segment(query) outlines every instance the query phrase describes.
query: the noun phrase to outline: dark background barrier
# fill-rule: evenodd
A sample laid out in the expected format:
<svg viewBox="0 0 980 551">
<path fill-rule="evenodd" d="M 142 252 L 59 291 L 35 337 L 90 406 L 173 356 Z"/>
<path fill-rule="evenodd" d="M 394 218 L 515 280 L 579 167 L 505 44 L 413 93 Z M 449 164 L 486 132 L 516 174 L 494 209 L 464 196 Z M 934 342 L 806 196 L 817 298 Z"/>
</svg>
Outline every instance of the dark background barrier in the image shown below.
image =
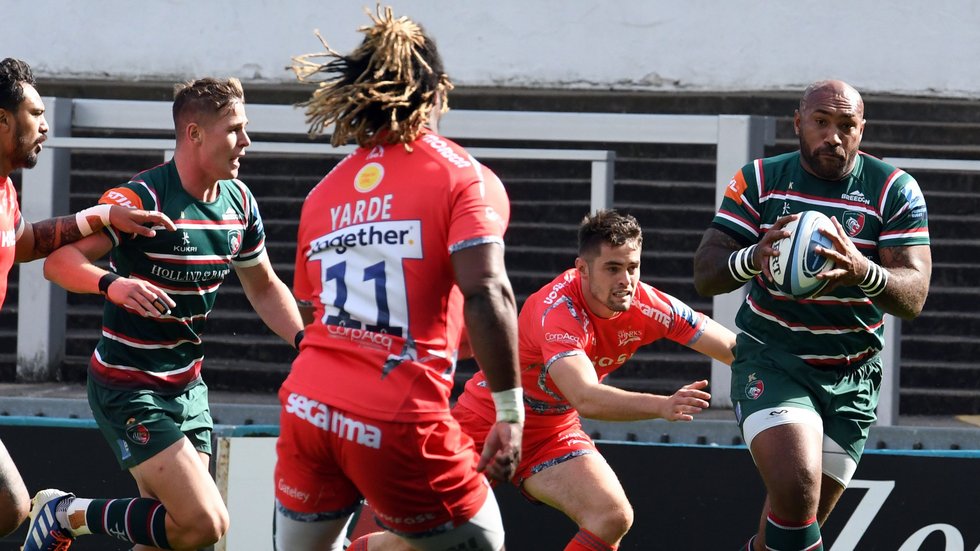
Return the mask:
<svg viewBox="0 0 980 551">
<path fill-rule="evenodd" d="M 623 551 L 659 550 L 734 551 L 746 543 L 757 525 L 765 491 L 745 447 L 689 446 L 599 442 L 599 449 L 619 476 L 635 511 L 634 525 L 619 547 Z M 933 452 L 884 453 L 869 451 L 863 458 L 851 486 L 822 530 L 827 551 L 956 551 L 980 549 L 980 504 L 976 501 L 980 475 L 980 452 L 941 453 Z M 508 551 L 561 550 L 576 531 L 574 523 L 547 506 L 530 504 L 512 486 L 496 490 L 508 532 Z"/>
<path fill-rule="evenodd" d="M 697 446 L 599 442 L 599 448 L 618 474 L 635 509 L 635 524 L 621 546 L 622 551 L 657 550 L 734 551 L 747 540 L 755 528 L 764 493 L 747 451 L 741 447 Z M 977 489 L 980 478 L 980 452 L 921 452 L 891 453 L 869 452 L 864 458 L 849 489 L 824 529 L 825 547 L 829 551 L 957 551 L 977 549 L 980 544 L 980 506 L 977 502 Z M 137 495 L 137 487 L 128 473 L 120 470 L 101 435 L 90 421 L 66 422 L 35 418 L 22 425 L 0 425 L 0 437 L 17 463 L 30 492 L 53 486 L 86 497 L 129 497 Z M 551 508 L 528 503 L 513 486 L 496 489 L 508 534 L 508 551 L 560 551 L 577 530 L 572 522 Z M 72 551 L 124 551 L 130 547 L 104 537 L 79 537 Z M 17 550 L 26 532 L 26 523 L 14 535 L 0 540 L 0 551 Z"/>
</svg>

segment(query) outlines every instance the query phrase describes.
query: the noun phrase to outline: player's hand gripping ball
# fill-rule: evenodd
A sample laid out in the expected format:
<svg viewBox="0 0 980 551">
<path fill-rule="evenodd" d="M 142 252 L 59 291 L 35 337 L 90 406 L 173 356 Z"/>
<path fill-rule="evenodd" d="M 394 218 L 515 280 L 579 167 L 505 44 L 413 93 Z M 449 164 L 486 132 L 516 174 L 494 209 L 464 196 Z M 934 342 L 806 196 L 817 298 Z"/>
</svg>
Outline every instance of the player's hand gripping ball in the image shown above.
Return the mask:
<svg viewBox="0 0 980 551">
<path fill-rule="evenodd" d="M 825 215 L 816 211 L 804 211 L 798 219 L 786 225 L 784 229 L 791 235 L 774 243 L 773 247 L 780 254 L 770 257 L 769 265 L 775 287 L 780 291 L 796 298 L 808 298 L 814 296 L 827 284 L 828 280 L 819 280 L 815 276 L 820 273 L 834 268 L 834 261 L 816 253 L 814 249 L 819 246 L 829 249 L 833 248 L 832 241 L 818 231 L 819 227 L 835 232 L 832 221 Z"/>
</svg>

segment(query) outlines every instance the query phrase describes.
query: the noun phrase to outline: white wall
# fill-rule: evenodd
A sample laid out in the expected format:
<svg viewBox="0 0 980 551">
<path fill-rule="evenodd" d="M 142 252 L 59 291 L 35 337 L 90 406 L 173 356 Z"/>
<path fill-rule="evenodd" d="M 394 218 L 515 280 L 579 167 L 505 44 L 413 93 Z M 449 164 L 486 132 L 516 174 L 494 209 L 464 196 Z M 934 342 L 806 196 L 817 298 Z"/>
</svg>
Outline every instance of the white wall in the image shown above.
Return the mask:
<svg viewBox="0 0 980 551">
<path fill-rule="evenodd" d="M 980 57 L 980 4 L 972 0 L 945 0 L 938 2 L 879 0 L 681 0 L 496 0 L 479 2 L 460 0 L 393 0 L 397 15 L 408 14 L 423 24 L 437 40 L 452 78 L 460 85 L 601 88 L 698 91 L 799 89 L 812 80 L 831 77 L 846 79 L 863 91 L 980 98 L 980 72 L 974 64 Z M 368 22 L 362 6 L 373 6 L 373 0 L 37 0 L 25 1 L 5 0 L 0 31 L 0 56 L 20 57 L 32 63 L 40 77 L 177 80 L 207 75 L 234 76 L 253 82 L 291 81 L 291 74 L 284 69 L 292 55 L 318 50 L 319 43 L 311 32 L 317 27 L 337 50 L 347 52 L 360 41 L 355 28 Z"/>
</svg>

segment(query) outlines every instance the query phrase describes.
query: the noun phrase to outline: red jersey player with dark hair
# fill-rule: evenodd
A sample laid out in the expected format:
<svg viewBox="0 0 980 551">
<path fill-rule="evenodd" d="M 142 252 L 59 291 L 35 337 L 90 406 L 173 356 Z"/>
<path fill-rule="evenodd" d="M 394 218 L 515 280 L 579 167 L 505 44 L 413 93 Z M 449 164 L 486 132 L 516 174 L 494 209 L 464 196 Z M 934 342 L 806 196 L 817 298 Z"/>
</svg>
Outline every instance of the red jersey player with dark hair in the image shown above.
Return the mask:
<svg viewBox="0 0 980 551">
<path fill-rule="evenodd" d="M 320 72 L 329 74 L 306 105 L 313 132 L 333 123 L 335 146 L 353 138 L 360 147 L 338 165 L 311 191 L 304 204 L 299 229 L 294 292 L 308 323 L 299 354 L 279 395 L 283 404 L 276 471 L 276 547 L 281 550 L 341 549 L 344 527 L 362 499 L 367 498 L 385 532 L 357 539 L 350 549 L 374 548 L 381 542 L 432 551 L 452 548 L 497 551 L 503 547 L 503 522 L 483 470 L 502 481 L 510 478 L 519 458 L 523 411 L 517 360 L 516 305 L 503 262 L 503 236 L 509 216 L 509 202 L 500 180 L 460 147 L 435 132 L 450 86 L 434 44 L 417 24 L 380 7 L 360 46 L 345 57 L 327 48 L 328 64 L 319 64 L 302 55 L 295 67 L 302 81 Z M 464 322 L 496 403 L 495 421 L 482 458 L 450 414 L 449 400 Z"/>
<path fill-rule="evenodd" d="M 633 511 L 615 474 L 599 453 L 590 437 L 583 431 L 579 416 L 609 421 L 629 421 L 656 418 L 687 421 L 708 406 L 707 380 L 696 381 L 667 396 L 622 390 L 600 382 L 611 372 L 622 366 L 640 347 L 660 339 L 668 339 L 730 364 L 735 335 L 714 321 L 675 298 L 639 280 L 642 232 L 635 218 L 606 209 L 585 217 L 579 229 L 579 255 L 573 269 L 567 270 L 527 299 L 519 316 L 519 353 L 525 397 L 526 418 L 522 456 L 514 481 L 529 498 L 561 510 L 581 527 L 565 549 L 595 551 L 615 549 L 632 524 Z M 481 444 L 489 433 L 493 418 L 492 402 L 483 376 L 479 373 L 468 382 L 453 412 L 465 431 Z"/>
</svg>

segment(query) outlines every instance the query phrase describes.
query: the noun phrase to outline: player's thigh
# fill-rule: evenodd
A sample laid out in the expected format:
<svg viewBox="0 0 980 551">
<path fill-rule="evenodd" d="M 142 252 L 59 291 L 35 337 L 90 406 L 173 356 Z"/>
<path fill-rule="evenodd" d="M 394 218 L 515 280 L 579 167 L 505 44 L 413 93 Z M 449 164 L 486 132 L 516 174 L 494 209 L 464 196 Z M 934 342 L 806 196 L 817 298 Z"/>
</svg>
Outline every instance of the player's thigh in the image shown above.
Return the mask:
<svg viewBox="0 0 980 551">
<path fill-rule="evenodd" d="M 504 546 L 504 529 L 497 501 L 493 493 L 489 492 L 481 508 L 468 521 L 449 530 L 418 536 L 403 537 L 402 544 L 388 541 L 378 548 L 388 551 L 404 551 L 408 549 L 415 549 L 419 551 L 441 551 L 457 549 L 463 549 L 475 551 L 499 551 Z"/>
<path fill-rule="evenodd" d="M 454 418 L 440 420 L 411 423 L 379 422 L 378 426 L 383 436 L 379 449 L 371 449 L 346 443 L 342 461 L 344 472 L 354 481 L 374 510 L 380 526 L 401 535 L 423 534 L 445 526 L 458 526 L 468 521 L 481 509 L 490 490 L 485 475 L 476 471 L 478 456 L 472 440 L 462 432 Z"/>
<path fill-rule="evenodd" d="M 131 391 L 111 389 L 100 385 L 89 378 L 88 395 L 93 414 L 100 429 L 121 467 L 130 469 L 154 457 L 179 441 L 188 439 L 197 451 L 210 455 L 212 422 L 207 401 L 207 387 L 202 384 L 194 387 L 176 396 L 160 395 L 147 391 Z"/>
<path fill-rule="evenodd" d="M 542 470 L 532 475 L 523 482 L 523 491 L 538 500 L 563 512 L 579 524 L 589 517 L 604 512 L 630 507 L 629 503 L 618 477 L 602 456 L 596 452 L 577 456 Z"/>
<path fill-rule="evenodd" d="M 227 518 L 227 511 L 219 492 L 200 454 L 188 439 L 183 438 L 149 459 L 129 469 L 145 497 L 151 497 L 161 501 L 176 524 L 183 526 L 192 525 L 202 520 L 218 517 Z"/>
<path fill-rule="evenodd" d="M 277 506 L 273 530 L 274 546 L 275 551 L 340 551 L 345 541 L 344 535 L 352 515 L 340 518 L 326 519 L 317 519 L 299 517 Z"/>
</svg>

